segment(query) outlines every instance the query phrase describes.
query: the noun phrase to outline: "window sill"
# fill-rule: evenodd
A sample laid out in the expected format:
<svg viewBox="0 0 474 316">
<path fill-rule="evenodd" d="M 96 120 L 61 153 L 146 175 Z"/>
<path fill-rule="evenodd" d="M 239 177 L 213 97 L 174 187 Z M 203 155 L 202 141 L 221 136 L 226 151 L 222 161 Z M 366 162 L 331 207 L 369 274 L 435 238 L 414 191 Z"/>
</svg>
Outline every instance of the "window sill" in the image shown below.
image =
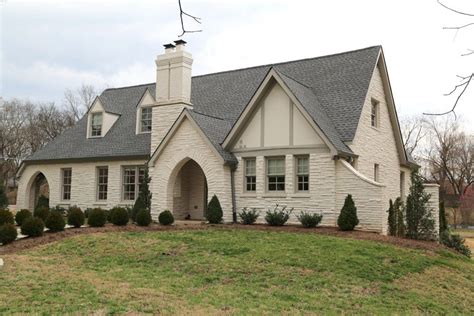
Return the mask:
<svg viewBox="0 0 474 316">
<path fill-rule="evenodd" d="M 311 194 L 308 192 L 297 192 L 292 194 L 291 193 L 290 197 L 295 198 L 311 198 Z"/>
<path fill-rule="evenodd" d="M 273 193 L 267 192 L 261 197 L 265 198 L 286 198 L 287 196 L 287 194 L 283 191 L 281 192 L 277 192 Z"/>
<path fill-rule="evenodd" d="M 96 202 L 92 204 L 94 205 L 107 205 L 108 204 L 107 201 L 96 201 Z"/>
<path fill-rule="evenodd" d="M 242 193 L 241 193 L 240 197 L 247 198 L 256 198 L 257 196 L 257 194 L 256 193 L 244 192 Z"/>
</svg>

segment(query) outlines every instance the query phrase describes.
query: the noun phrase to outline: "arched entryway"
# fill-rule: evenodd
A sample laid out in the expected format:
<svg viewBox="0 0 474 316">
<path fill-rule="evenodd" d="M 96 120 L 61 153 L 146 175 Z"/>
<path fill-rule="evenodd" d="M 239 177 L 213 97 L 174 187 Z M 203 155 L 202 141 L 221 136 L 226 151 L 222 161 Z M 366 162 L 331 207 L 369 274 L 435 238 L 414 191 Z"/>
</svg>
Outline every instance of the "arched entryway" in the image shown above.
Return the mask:
<svg viewBox="0 0 474 316">
<path fill-rule="evenodd" d="M 184 163 L 180 169 L 175 172 L 175 179 L 170 179 L 171 181 L 173 193 L 172 202 L 172 212 L 177 220 L 185 219 L 200 220 L 204 219 L 204 212 L 207 205 L 207 183 L 205 175 L 201 167 L 194 160 L 190 159 Z"/>
<path fill-rule="evenodd" d="M 28 204 L 28 209 L 33 210 L 40 196 L 42 195 L 48 198 L 49 198 L 49 185 L 47 180 L 45 176 L 41 171 L 34 176 L 32 178 L 30 181 L 29 188 L 27 191 L 29 195 Z"/>
</svg>

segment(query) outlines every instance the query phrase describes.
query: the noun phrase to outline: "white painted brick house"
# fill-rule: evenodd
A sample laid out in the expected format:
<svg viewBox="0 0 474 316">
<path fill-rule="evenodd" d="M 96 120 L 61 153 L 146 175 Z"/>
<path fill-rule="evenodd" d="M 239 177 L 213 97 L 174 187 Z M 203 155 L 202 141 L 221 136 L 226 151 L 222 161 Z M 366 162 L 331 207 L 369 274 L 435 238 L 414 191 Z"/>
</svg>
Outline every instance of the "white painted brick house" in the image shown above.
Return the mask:
<svg viewBox="0 0 474 316">
<path fill-rule="evenodd" d="M 165 53 L 156 58 L 156 83 L 105 90 L 94 102 L 85 116 L 73 127 L 23 162 L 19 175 L 18 208 L 32 208 L 37 198 L 38 181 L 48 181 L 50 205 L 110 208 L 117 205 L 132 205 L 136 199 L 144 165 L 149 165 L 152 181 L 152 214 L 155 219 L 162 210 L 169 209 L 179 218 L 202 219 L 206 203 L 216 194 L 223 208 L 226 223 L 235 220 L 237 212 L 245 207 L 265 209 L 278 203 L 295 209 L 294 216 L 301 211 L 324 213 L 322 225 L 334 226 L 346 195 L 352 193 L 358 210 L 361 228 L 386 233 L 388 200 L 407 196 L 410 168 L 414 166 L 404 149 L 382 48 L 378 46 L 333 55 L 191 77 L 193 58 L 185 49 L 184 40 L 165 45 Z M 434 196 L 432 204 L 436 207 L 437 187 L 426 187 Z"/>
</svg>

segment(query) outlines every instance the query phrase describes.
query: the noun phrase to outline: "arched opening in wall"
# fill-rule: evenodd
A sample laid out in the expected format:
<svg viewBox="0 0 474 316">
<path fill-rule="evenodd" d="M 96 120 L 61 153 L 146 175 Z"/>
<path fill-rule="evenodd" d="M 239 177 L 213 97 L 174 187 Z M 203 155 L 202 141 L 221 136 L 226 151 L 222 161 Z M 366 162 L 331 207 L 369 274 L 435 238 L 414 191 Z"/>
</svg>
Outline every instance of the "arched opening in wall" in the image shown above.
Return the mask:
<svg viewBox="0 0 474 316">
<path fill-rule="evenodd" d="M 198 220 L 202 220 L 205 218 L 204 213 L 207 206 L 207 181 L 204 172 L 197 162 L 191 159 L 184 164 L 176 174 L 173 186 L 172 211 L 175 219 L 181 220 L 185 219 Z"/>
<path fill-rule="evenodd" d="M 47 180 L 44 174 L 40 172 L 39 172 L 30 180 L 30 184 L 28 192 L 29 193 L 28 206 L 29 210 L 34 210 L 34 206 L 35 207 L 40 196 L 43 196 L 49 199 L 49 185 Z"/>
</svg>

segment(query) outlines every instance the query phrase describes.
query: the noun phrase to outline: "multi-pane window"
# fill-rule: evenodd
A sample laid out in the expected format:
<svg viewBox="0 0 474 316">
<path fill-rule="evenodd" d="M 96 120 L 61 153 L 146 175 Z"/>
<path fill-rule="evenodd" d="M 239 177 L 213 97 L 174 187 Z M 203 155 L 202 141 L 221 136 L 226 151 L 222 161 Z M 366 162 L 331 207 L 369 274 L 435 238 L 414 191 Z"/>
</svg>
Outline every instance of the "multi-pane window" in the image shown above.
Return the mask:
<svg viewBox="0 0 474 316">
<path fill-rule="evenodd" d="M 267 177 L 268 191 L 285 191 L 285 158 L 267 158 Z"/>
<path fill-rule="evenodd" d="M 97 170 L 97 199 L 100 200 L 107 200 L 108 182 L 108 167 L 98 167 Z"/>
<path fill-rule="evenodd" d="M 255 158 L 251 159 L 245 159 L 245 190 L 248 191 L 256 191 L 256 162 Z"/>
<path fill-rule="evenodd" d="M 93 113 L 91 117 L 91 136 L 93 137 L 97 137 L 102 135 L 102 113 Z"/>
<path fill-rule="evenodd" d="M 309 159 L 306 155 L 306 157 L 296 157 L 296 170 L 297 186 L 297 190 L 300 191 L 309 191 Z"/>
<path fill-rule="evenodd" d="M 71 198 L 71 193 L 72 173 L 72 169 L 68 168 L 63 168 L 65 169 L 61 169 L 62 177 L 62 200 L 70 200 Z"/>
<path fill-rule="evenodd" d="M 379 164 L 374 164 L 374 181 L 378 182 L 379 180 Z"/>
<path fill-rule="evenodd" d="M 145 107 L 141 109 L 141 132 L 150 132 L 152 128 L 152 108 L 150 107 Z"/>
<path fill-rule="evenodd" d="M 372 100 L 371 105 L 371 126 L 374 127 L 378 127 L 378 110 L 379 102 L 375 100 Z"/>
<path fill-rule="evenodd" d="M 144 167 L 138 166 L 128 166 L 123 168 L 123 199 L 128 201 L 135 200 L 138 195 L 139 190 L 142 183 L 144 179 L 145 171 Z"/>
</svg>

